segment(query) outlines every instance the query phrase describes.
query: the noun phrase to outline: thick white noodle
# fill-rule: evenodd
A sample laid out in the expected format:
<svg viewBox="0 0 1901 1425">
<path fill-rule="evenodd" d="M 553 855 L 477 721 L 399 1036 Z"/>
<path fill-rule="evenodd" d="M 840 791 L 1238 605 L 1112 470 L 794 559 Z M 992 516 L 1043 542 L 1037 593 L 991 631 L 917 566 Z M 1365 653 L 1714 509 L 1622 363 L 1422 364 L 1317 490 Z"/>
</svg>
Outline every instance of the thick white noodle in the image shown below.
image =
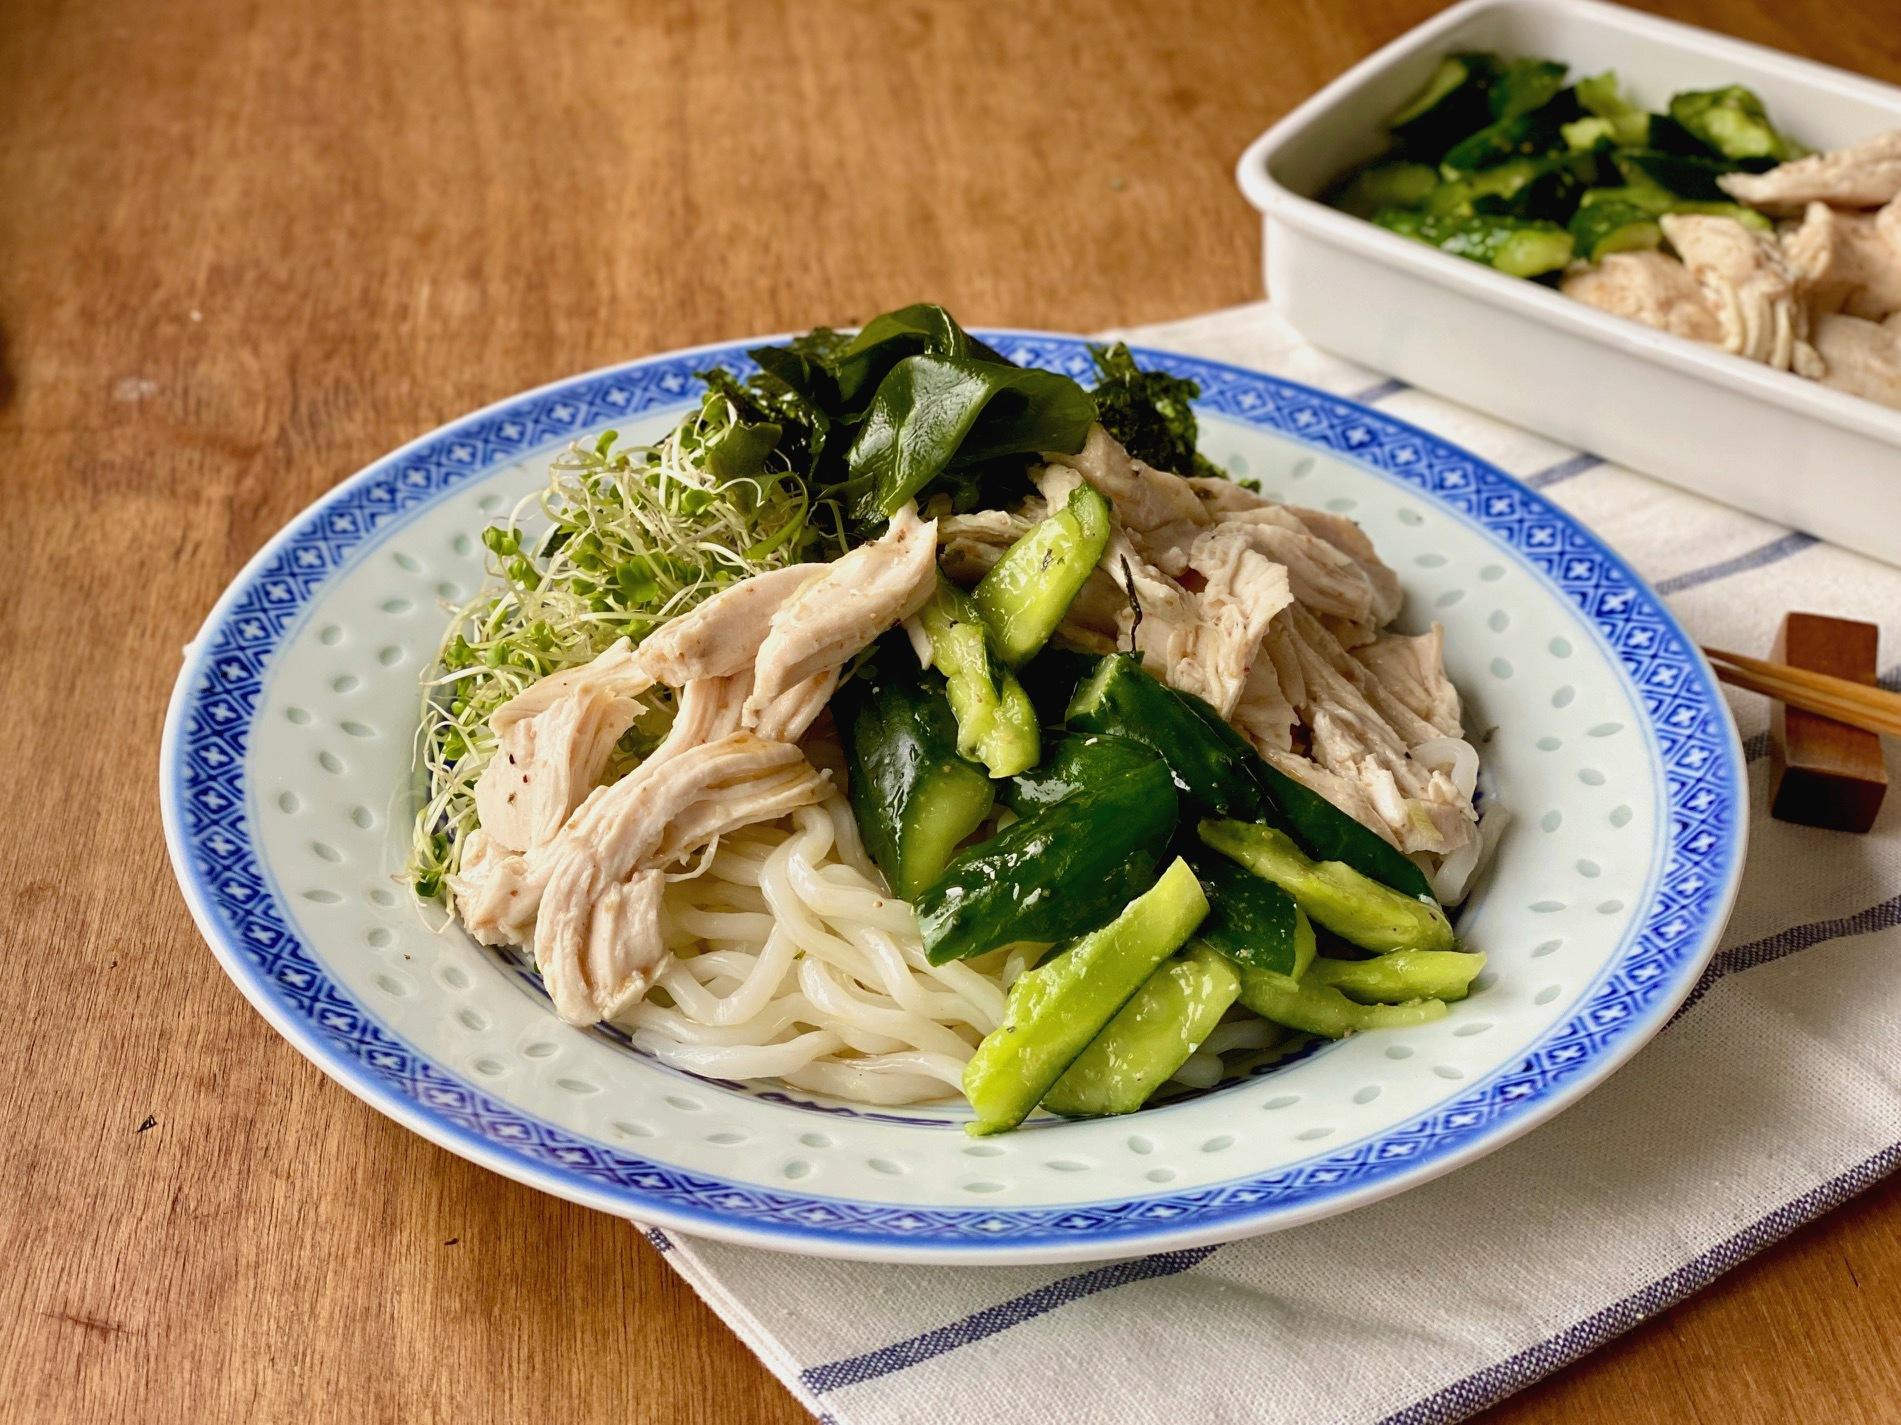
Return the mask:
<svg viewBox="0 0 1901 1425">
<path fill-rule="evenodd" d="M 729 835 L 665 890 L 666 933 L 675 957 L 649 996 L 621 1019 L 638 1044 L 669 1065 L 717 1079 L 776 1078 L 801 1089 L 873 1105 L 898 1105 L 958 1097 L 963 1068 L 980 1039 L 1002 1022 L 1007 988 L 1044 947 L 1017 944 L 969 962 L 929 965 L 911 906 L 888 892 L 861 844 L 848 802 L 838 793 L 781 821 Z M 1202 1090 L 1222 1080 L 1224 1055 L 1261 1051 L 1282 1033 L 1250 1015 L 1236 1015 L 1221 1025 L 1171 1079 L 1176 1086 Z M 1448 860 L 1442 893 L 1463 891 L 1505 819 L 1489 802 L 1475 842 Z"/>
<path fill-rule="evenodd" d="M 912 907 L 888 893 L 861 845 L 849 805 L 836 793 L 819 806 L 799 810 L 784 822 L 736 833 L 708 852 L 692 876 L 670 881 L 665 901 L 668 938 L 676 957 L 648 997 L 622 1018 L 638 1044 L 671 1065 L 723 1080 L 774 1077 L 805 1089 L 874 1104 L 901 1104 L 955 1096 L 973 1047 L 1003 1018 L 1005 986 L 1027 957 L 1011 951 L 975 962 L 932 967 L 925 958 Z"/>
</svg>

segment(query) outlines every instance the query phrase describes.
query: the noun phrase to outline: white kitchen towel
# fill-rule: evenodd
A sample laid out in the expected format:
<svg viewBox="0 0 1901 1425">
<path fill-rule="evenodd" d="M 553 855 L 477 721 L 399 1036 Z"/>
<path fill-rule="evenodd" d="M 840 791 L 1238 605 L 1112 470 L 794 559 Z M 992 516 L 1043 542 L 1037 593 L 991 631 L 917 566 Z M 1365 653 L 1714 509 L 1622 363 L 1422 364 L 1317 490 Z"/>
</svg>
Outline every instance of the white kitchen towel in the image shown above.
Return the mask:
<svg viewBox="0 0 1901 1425">
<path fill-rule="evenodd" d="M 1199 1425 L 1457 1421 L 1617 1336 L 1901 1164 L 1901 794 L 1865 838 L 1806 829 L 1765 817 L 1765 701 L 1735 693 L 1755 810 L 1745 882 L 1722 948 L 1678 1020 L 1611 1081 L 1548 1125 L 1476 1164 L 1376 1206 L 1268 1237 L 1085 1268 L 972 1269 L 880 1266 L 805 1259 L 650 1231 L 667 1259 L 820 1419 L 843 1425 L 1074 1425 L 1195 1420 Z M 1881 623 L 1885 657 L 1901 663 L 1901 572 L 1618 468 L 1313 351 L 1261 304 L 1125 334 L 1133 341 L 1252 366 L 1359 399 L 1449 438 L 1522 478 L 1595 528 L 1649 578 L 1702 643 L 1765 653 L 1785 610 L 1822 611 Z"/>
</svg>

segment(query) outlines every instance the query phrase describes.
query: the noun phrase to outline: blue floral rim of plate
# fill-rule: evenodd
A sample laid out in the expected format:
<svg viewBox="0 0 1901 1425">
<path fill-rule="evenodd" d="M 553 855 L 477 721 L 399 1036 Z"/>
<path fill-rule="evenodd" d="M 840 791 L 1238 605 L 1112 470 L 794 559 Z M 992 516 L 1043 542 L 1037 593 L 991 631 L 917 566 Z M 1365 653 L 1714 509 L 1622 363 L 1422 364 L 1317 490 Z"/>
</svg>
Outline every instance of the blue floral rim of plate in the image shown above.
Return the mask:
<svg viewBox="0 0 1901 1425">
<path fill-rule="evenodd" d="M 798 1250 L 966 1255 L 975 1250 L 1100 1247 L 1102 1255 L 1128 1255 L 1163 1237 L 1244 1235 L 1272 1219 L 1318 1216 L 1343 1199 L 1367 1199 L 1434 1164 L 1451 1165 L 1533 1126 L 1636 1051 L 1689 990 L 1723 926 L 1739 871 L 1745 808 L 1740 750 L 1715 682 L 1686 634 L 1647 586 L 1587 529 L 1517 480 L 1436 436 L 1340 397 L 1260 372 L 1160 351 L 1138 351 L 1141 361 L 1200 382 L 1199 408 L 1345 457 L 1461 515 L 1531 565 L 1593 624 L 1629 681 L 1662 759 L 1668 841 L 1654 898 L 1624 950 L 1569 1018 L 1549 1031 L 1525 1057 L 1412 1121 L 1347 1148 L 1256 1178 L 1120 1200 L 1050 1207 L 920 1207 L 787 1192 L 675 1169 L 585 1138 L 495 1099 L 399 1040 L 332 978 L 273 895 L 245 818 L 247 742 L 271 659 L 325 582 L 408 515 L 496 466 L 564 439 L 690 399 L 709 364 L 749 371 L 748 342 L 666 354 L 559 382 L 456 421 L 387 456 L 332 491 L 271 542 L 233 582 L 190 649 L 169 711 L 160 777 L 167 836 L 181 883 L 202 929 L 249 998 L 307 1055 L 362 1098 L 430 1138 L 514 1178 L 627 1217 Z M 1013 361 L 1085 377 L 1091 369 L 1085 341 L 1048 333 L 984 332 Z"/>
</svg>

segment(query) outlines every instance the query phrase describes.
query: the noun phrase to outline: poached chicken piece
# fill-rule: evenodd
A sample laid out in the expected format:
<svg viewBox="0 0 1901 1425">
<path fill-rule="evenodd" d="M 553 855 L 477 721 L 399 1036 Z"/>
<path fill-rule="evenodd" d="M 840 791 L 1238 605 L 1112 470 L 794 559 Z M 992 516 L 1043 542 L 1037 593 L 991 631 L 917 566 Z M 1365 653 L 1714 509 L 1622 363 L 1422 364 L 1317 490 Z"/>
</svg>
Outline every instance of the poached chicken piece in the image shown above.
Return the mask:
<svg viewBox="0 0 1901 1425">
<path fill-rule="evenodd" d="M 1210 703 L 1275 764 L 1408 852 L 1448 853 L 1467 844 L 1476 832 L 1471 786 L 1445 772 L 1446 743 L 1463 743 L 1459 699 L 1441 664 L 1442 629 L 1411 636 L 1384 631 L 1403 604 L 1399 582 L 1358 525 L 1335 514 L 1281 505 L 1228 480 L 1182 478 L 1133 460 L 1098 426 L 1081 456 L 1053 458 L 1035 478 L 1045 508 L 1058 508 L 1080 478 L 1108 497 L 1117 520 L 1103 559 L 1069 609 L 1059 633 L 1073 645 L 1104 652 L 1133 646 L 1153 675 Z M 1015 521 L 944 522 L 960 553 L 953 576 L 971 582 L 994 563 L 1020 526 Z M 1477 762 L 1470 748 L 1453 760 Z"/>
<path fill-rule="evenodd" d="M 769 704 L 813 676 L 836 669 L 888 628 L 920 610 L 935 585 L 937 525 L 921 521 L 909 502 L 892 519 L 884 537 L 855 549 L 825 567 L 821 576 L 806 583 L 775 613 L 754 661 L 754 687 L 745 707 L 746 718 L 756 720 Z"/>
<path fill-rule="evenodd" d="M 1665 236 L 1676 249 L 1717 317 L 1724 349 L 1775 368 L 1813 377 L 1822 374 L 1821 364 L 1808 340 L 1808 312 L 1797 296 L 1794 277 L 1774 237 L 1752 231 L 1732 218 L 1693 214 L 1665 214 L 1660 221 Z"/>
<path fill-rule="evenodd" d="M 1597 308 L 1693 340 L 1716 343 L 1722 340 L 1722 328 L 1705 302 L 1701 286 L 1682 263 L 1660 252 L 1641 251 L 1610 254 L 1595 266 L 1581 267 L 1563 277 L 1562 294 Z"/>
<path fill-rule="evenodd" d="M 502 744 L 476 789 L 481 823 L 452 886 L 464 926 L 487 944 L 529 944 L 558 1013 L 571 1024 L 588 1024 L 615 1015 L 640 998 L 668 962 L 659 915 L 665 872 L 724 834 L 820 801 L 828 785 L 795 744 L 827 704 L 846 660 L 922 606 L 935 584 L 937 528 L 906 505 L 885 534 L 831 564 L 794 566 L 748 578 L 664 627 L 636 649 L 623 640 L 586 666 L 542 680 L 498 710 L 491 724 Z M 635 699 L 658 682 L 677 692 L 675 719 L 660 746 L 620 781 L 599 786 L 613 747 L 638 710 Z"/>
<path fill-rule="evenodd" d="M 1901 309 L 1901 200 L 1895 200 L 1874 215 L 1841 212 L 1820 203 L 1811 204 L 1801 225 L 1783 239 L 1786 258 L 1816 317 L 1837 312 L 1877 323 Z"/>
<path fill-rule="evenodd" d="M 1873 208 L 1883 206 L 1901 195 L 1901 130 L 1895 130 L 1843 149 L 1810 155 L 1781 165 L 1762 174 L 1735 173 L 1719 177 L 1718 184 L 1735 200 L 1770 213 L 1797 214 L 1813 201 L 1844 208 Z"/>
<path fill-rule="evenodd" d="M 475 802 L 481 825 L 494 845 L 523 851 L 548 841 L 605 773 L 614 745 L 632 724 L 640 708 L 635 696 L 616 691 L 610 676 L 577 679 L 541 711 L 512 720 L 498 728 L 499 749 L 476 783 Z M 612 657 L 623 642 L 602 657 Z M 576 671 L 587 673 L 596 663 Z"/>
<path fill-rule="evenodd" d="M 1228 521 L 1204 532 L 1190 549 L 1189 563 L 1204 583 L 1195 600 L 1197 628 L 1192 650 L 1171 672 L 1175 685 L 1200 696 L 1226 718 L 1232 718 L 1272 619 L 1295 601 L 1290 568 L 1274 561 L 1257 547 L 1252 528 Z"/>
<path fill-rule="evenodd" d="M 1757 232 L 1728 217 L 1706 214 L 1666 214 L 1658 221 L 1676 255 L 1659 251 L 1615 252 L 1594 265 L 1576 265 L 1562 280 L 1562 293 L 1592 306 L 1901 409 L 1901 338 L 1890 319 L 1901 310 L 1901 129 L 1840 150 L 1810 155 L 1760 174 L 1734 173 L 1717 180 L 1732 198 L 1783 220 L 1777 233 Z"/>
<path fill-rule="evenodd" d="M 1892 406 L 1901 407 L 1901 312 L 1879 323 L 1848 315 L 1825 315 L 1818 319 L 1813 340 L 1827 367 L 1824 384 Z"/>
<path fill-rule="evenodd" d="M 1184 477 L 1155 469 L 1134 458 L 1099 424 L 1092 426 L 1081 453 L 1045 455 L 1050 466 L 1071 470 L 1109 500 L 1124 528 L 1139 536 L 1175 524 L 1198 526 L 1209 521 L 1194 487 Z M 1050 509 L 1058 508 L 1072 483 L 1053 488 L 1039 480 Z"/>
</svg>

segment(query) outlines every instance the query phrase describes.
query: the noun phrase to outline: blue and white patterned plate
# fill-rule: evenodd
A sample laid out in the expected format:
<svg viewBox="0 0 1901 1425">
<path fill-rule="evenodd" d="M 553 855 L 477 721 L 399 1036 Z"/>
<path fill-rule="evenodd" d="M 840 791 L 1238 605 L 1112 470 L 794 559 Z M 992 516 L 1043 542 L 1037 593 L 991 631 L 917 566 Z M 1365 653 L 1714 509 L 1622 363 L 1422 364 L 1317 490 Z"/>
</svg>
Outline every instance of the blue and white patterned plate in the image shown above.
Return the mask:
<svg viewBox="0 0 1901 1425">
<path fill-rule="evenodd" d="M 1404 577 L 1411 625 L 1440 619 L 1495 796 L 1517 816 L 1460 931 L 1492 960 L 1474 995 L 1440 1024 L 1354 1037 L 1257 1077 L 1123 1119 L 1045 1125 L 973 1143 L 949 1107 L 873 1113 L 767 1087 L 717 1084 L 662 1067 L 613 1036 L 565 1028 L 521 975 L 456 931 L 433 932 L 403 890 L 418 677 L 438 642 L 446 602 L 467 597 L 481 576 L 480 526 L 541 482 L 548 454 L 611 424 L 633 439 L 658 435 L 695 397 L 694 372 L 714 363 L 750 370 L 741 344 L 660 356 L 548 386 L 471 415 L 380 460 L 297 517 L 235 580 L 188 651 L 168 716 L 161 774 L 167 840 L 187 901 L 223 966 L 262 1013 L 326 1072 L 379 1109 L 449 1149 L 546 1191 L 645 1222 L 781 1249 L 874 1259 L 1020 1263 L 1124 1256 L 1279 1229 L 1390 1195 L 1491 1151 L 1580 1097 L 1660 1029 L 1708 959 L 1736 891 L 1745 833 L 1740 749 L 1707 665 L 1657 597 L 1588 531 L 1522 484 L 1431 435 L 1351 402 L 1248 370 L 1150 350 L 1141 358 L 1201 382 L 1206 448 L 1275 495 L 1352 515 Z M 1007 331 L 986 338 L 1024 364 L 1086 372 L 1082 340 Z"/>
</svg>

